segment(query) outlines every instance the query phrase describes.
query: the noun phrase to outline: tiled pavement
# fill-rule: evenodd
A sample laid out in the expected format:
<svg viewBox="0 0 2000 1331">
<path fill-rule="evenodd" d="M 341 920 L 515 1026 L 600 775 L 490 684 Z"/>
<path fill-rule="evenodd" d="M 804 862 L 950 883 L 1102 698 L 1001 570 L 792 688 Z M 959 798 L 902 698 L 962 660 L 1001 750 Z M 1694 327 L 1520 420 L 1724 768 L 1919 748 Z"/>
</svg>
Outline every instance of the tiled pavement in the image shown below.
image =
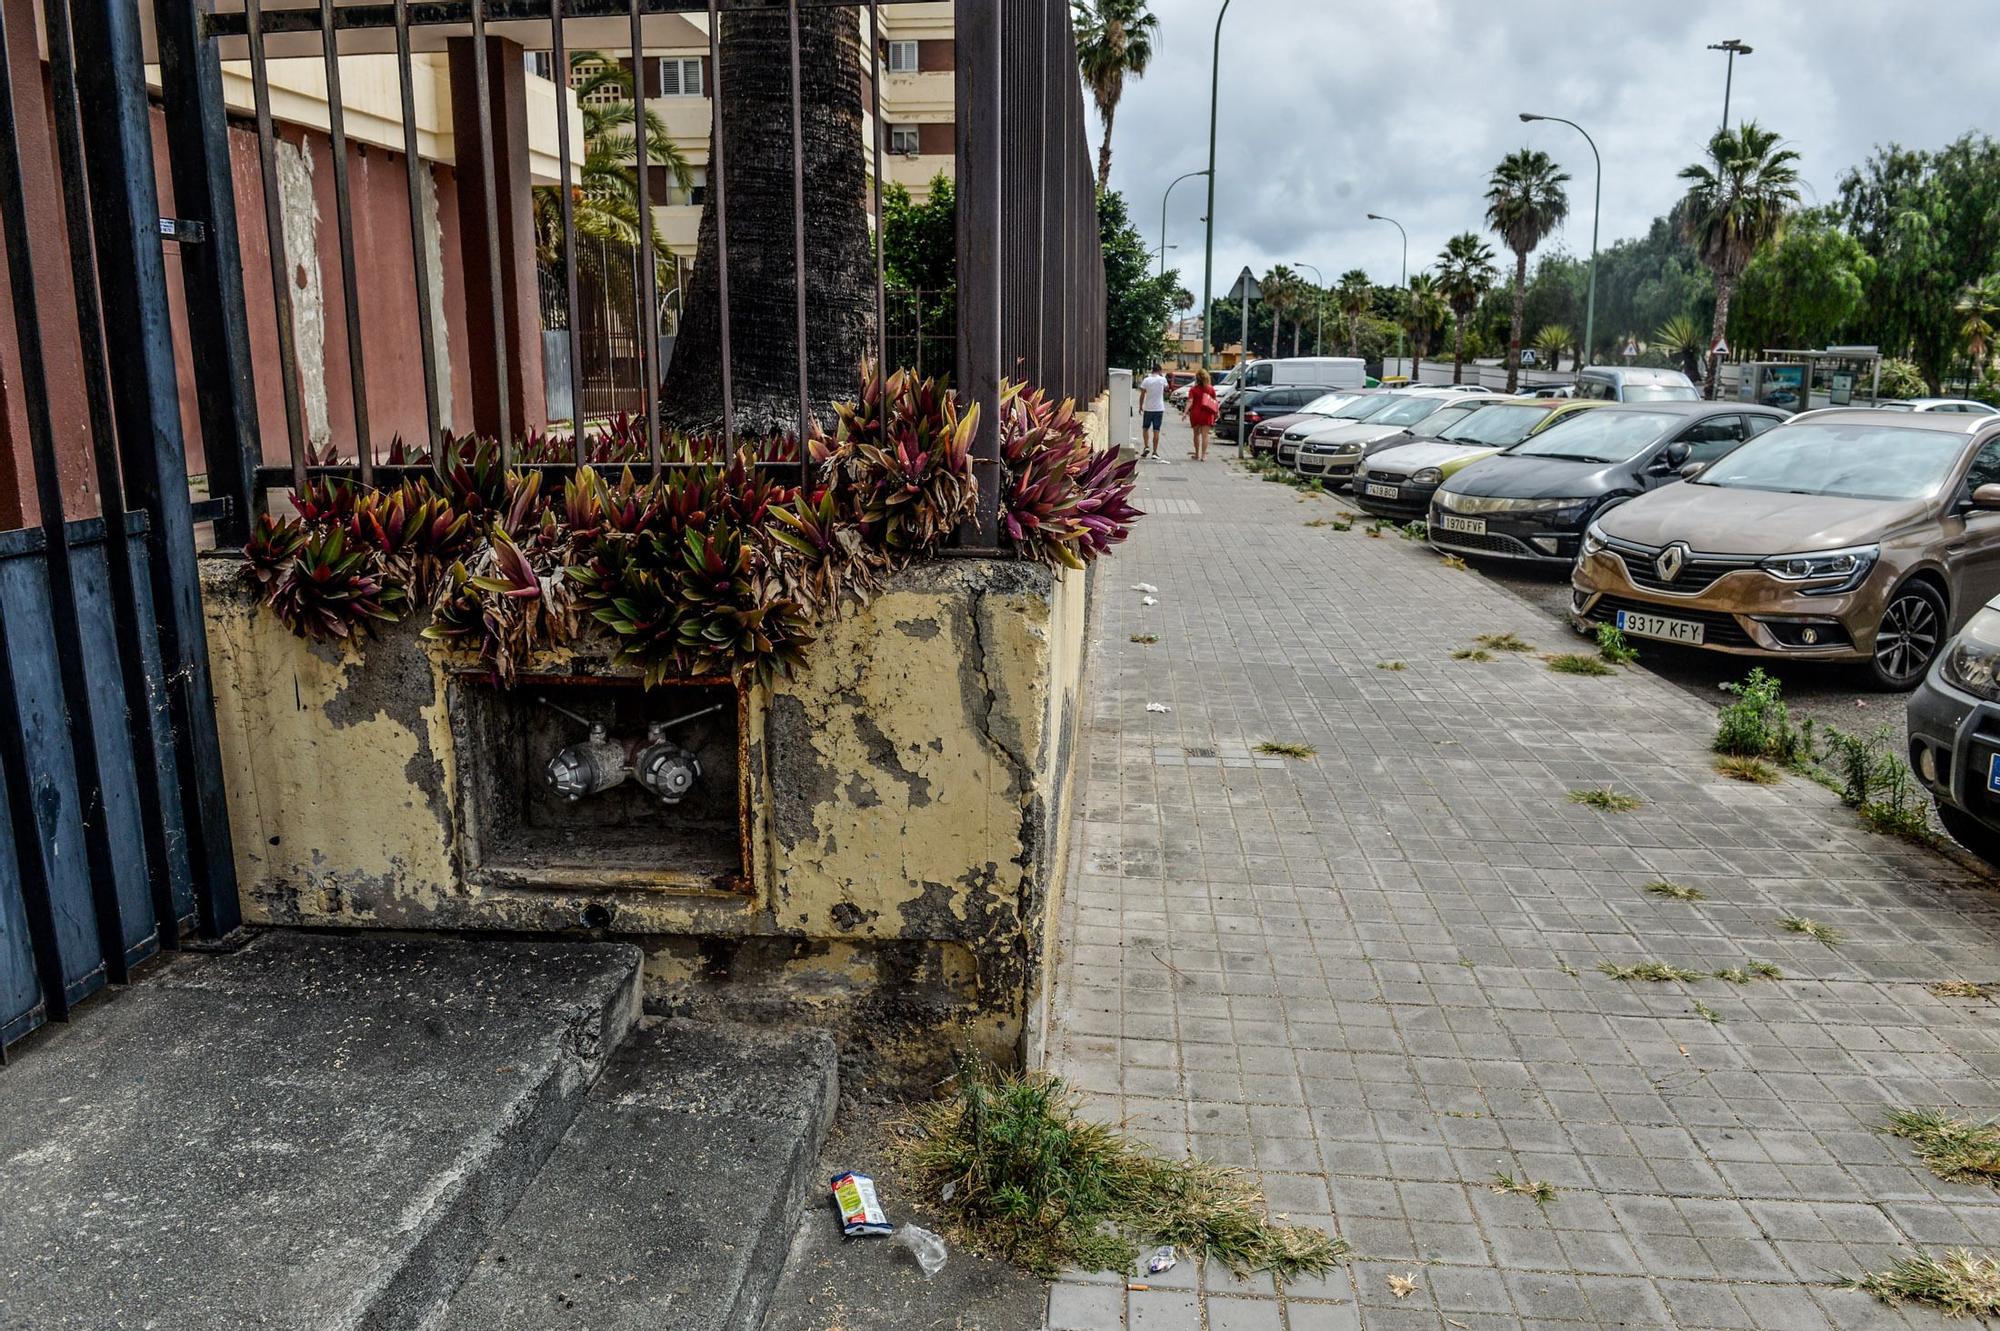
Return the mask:
<svg viewBox="0 0 2000 1331">
<path fill-rule="evenodd" d="M 1572 648 L 1538 611 L 1412 542 L 1303 525 L 1341 506 L 1250 478 L 1220 456 L 1203 466 L 1147 464 L 1140 502 L 1155 513 L 1102 569 L 1078 847 L 1068 898 L 1053 1064 L 1088 1093 L 1092 1110 L 1160 1143 L 1257 1170 L 1275 1209 L 1344 1234 L 1358 1254 L 1330 1277 L 1289 1288 L 1183 1267 L 1132 1292 L 1121 1278 L 1075 1276 L 1052 1288 L 1049 1325 L 1062 1331 L 1330 1331 L 1334 1328 L 1869 1328 L 1941 1325 L 1929 1312 L 1889 1309 L 1834 1282 L 1918 1247 L 2000 1247 L 2000 1194 L 1938 1181 L 1875 1127 L 1893 1104 L 2000 1113 L 2000 1006 L 1933 997 L 1926 981 L 2000 977 L 2000 895 L 1950 861 L 1865 831 L 1827 792 L 1797 778 L 1755 789 L 1713 775 L 1704 708 L 1641 670 L 1604 680 L 1550 674 L 1536 656 L 1451 661 L 1479 633 L 1514 631 L 1546 651 Z M 1782 967 L 1782 982 L 1633 984 L 1597 974 L 1598 963 L 1654 958 L 1704 972 L 1757 959 Z M 1566 791 L 1607 784 L 1643 798 L 1639 811 L 1607 815 L 1569 802 Z M 1778 928 L 1787 912 L 1834 924 L 1847 940 L 1833 949 Z M 1549 1205 L 1489 1189 L 1500 1170 L 1555 1184 Z M 1317 745 L 1309 761 L 1253 758 L 1265 738 Z M 1690 904 L 1642 893 L 1658 877 L 1701 888 L 1710 899 Z M 1394 1298 L 1387 1275 L 1415 1274 L 1416 1292 Z M 1143 607 L 1137 582 L 1158 584 L 1158 605 Z"/>
</svg>

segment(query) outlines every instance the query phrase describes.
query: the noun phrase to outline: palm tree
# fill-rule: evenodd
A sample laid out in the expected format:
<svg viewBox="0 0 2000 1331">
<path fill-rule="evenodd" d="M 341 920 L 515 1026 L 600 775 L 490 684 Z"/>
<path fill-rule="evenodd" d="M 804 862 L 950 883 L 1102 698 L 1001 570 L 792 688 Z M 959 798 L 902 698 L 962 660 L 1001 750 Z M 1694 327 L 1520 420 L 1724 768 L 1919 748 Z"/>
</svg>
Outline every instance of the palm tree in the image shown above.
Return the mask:
<svg viewBox="0 0 2000 1331">
<path fill-rule="evenodd" d="M 1662 354 L 1679 362 L 1684 372 L 1692 379 L 1699 371 L 1701 357 L 1706 345 L 1694 320 L 1689 314 L 1670 317 L 1653 335 L 1652 342 Z"/>
<path fill-rule="evenodd" d="M 1103 124 L 1098 164 L 1098 190 L 1106 189 L 1111 157 L 1112 128 L 1126 77 L 1142 78 L 1152 58 L 1160 23 L 1143 0 L 1072 0 L 1072 17 L 1079 69 L 1099 112 Z"/>
<path fill-rule="evenodd" d="M 1422 358 L 1429 348 L 1431 339 L 1450 313 L 1436 278 L 1428 272 L 1421 272 L 1411 278 L 1404 293 L 1403 326 L 1408 335 L 1412 354 L 1410 377 L 1412 385 L 1419 381 Z"/>
<path fill-rule="evenodd" d="M 1360 356 L 1360 319 L 1373 308 L 1373 284 L 1364 270 L 1354 269 L 1343 273 L 1333 293 L 1338 311 L 1348 322 L 1350 356 Z"/>
<path fill-rule="evenodd" d="M 1719 131 L 1709 142 L 1707 160 L 1689 165 L 1678 174 L 1690 186 L 1682 205 L 1684 237 L 1695 245 L 1698 258 L 1715 276 L 1717 296 L 1709 346 L 1723 341 L 1735 285 L 1755 253 L 1781 236 L 1789 213 L 1800 202 L 1798 153 L 1780 146 L 1779 135 L 1747 119 L 1735 129 Z M 1705 378 L 1705 397 L 1715 397 L 1721 357 L 1711 356 Z"/>
<path fill-rule="evenodd" d="M 1287 265 L 1280 264 L 1272 267 L 1261 281 L 1262 297 L 1272 314 L 1272 356 L 1279 355 L 1282 323 L 1287 314 L 1294 315 L 1294 356 L 1298 349 L 1298 314 L 1304 293 L 1301 277 Z"/>
<path fill-rule="evenodd" d="M 1568 202 L 1564 186 L 1570 179 L 1545 152 L 1523 148 L 1502 159 L 1489 178 L 1486 221 L 1516 255 L 1508 360 L 1507 392 L 1517 390 L 1528 259 L 1529 255 L 1567 216 Z"/>
<path fill-rule="evenodd" d="M 1967 352 L 1975 370 L 1983 370 L 1993 357 L 2000 334 L 2000 271 L 1966 286 L 1955 303 L 1954 310 L 1962 319 L 1960 332 L 1967 345 Z"/>
<path fill-rule="evenodd" d="M 1440 255 L 1437 267 L 1439 289 L 1454 318 L 1454 384 L 1462 383 L 1465 323 L 1497 275 L 1493 264 L 1494 252 L 1475 232 L 1464 232 L 1452 237 Z"/>
<path fill-rule="evenodd" d="M 1540 329 L 1534 340 L 1535 349 L 1548 360 L 1550 369 L 1558 372 L 1561 368 L 1561 360 L 1571 349 L 1577 340 L 1573 331 L 1568 325 L 1550 324 Z"/>
</svg>

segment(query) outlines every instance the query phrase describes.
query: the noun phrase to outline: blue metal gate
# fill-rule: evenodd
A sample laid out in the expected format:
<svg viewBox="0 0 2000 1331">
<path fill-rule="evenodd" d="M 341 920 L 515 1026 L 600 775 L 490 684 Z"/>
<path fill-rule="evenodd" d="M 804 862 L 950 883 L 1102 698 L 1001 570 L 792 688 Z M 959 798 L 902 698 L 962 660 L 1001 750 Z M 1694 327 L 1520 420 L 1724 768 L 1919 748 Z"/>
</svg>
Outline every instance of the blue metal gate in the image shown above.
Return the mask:
<svg viewBox="0 0 2000 1331">
<path fill-rule="evenodd" d="M 195 233 L 160 218 L 138 12 L 130 0 L 46 0 L 46 87 L 21 75 L 40 66 L 30 4 L 0 3 L 0 220 L 18 375 L 5 384 L 5 447 L 23 427 L 33 486 L 16 498 L 29 519 L 0 531 L 0 1060 L 8 1044 L 193 934 L 219 936 L 239 923 L 196 569 L 196 524 L 215 523 L 218 541 L 240 541 L 244 511 L 234 498 L 194 503 L 190 496 L 168 308 L 162 232 Z M 241 419 L 201 404 L 209 455 L 238 456 L 240 437 L 219 451 L 209 425 L 232 430 Z M 61 232 L 34 225 L 29 203 L 60 191 Z M 73 398 L 80 383 L 83 421 L 59 417 L 52 403 Z M 204 264 L 183 262 L 190 291 Z"/>
</svg>

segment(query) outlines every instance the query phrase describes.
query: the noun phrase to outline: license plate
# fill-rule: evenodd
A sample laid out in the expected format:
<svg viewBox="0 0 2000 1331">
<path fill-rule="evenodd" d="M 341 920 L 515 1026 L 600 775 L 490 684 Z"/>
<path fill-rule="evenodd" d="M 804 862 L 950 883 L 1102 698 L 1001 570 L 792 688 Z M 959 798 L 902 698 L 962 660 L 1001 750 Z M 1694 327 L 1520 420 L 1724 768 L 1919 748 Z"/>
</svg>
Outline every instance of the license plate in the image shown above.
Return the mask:
<svg viewBox="0 0 2000 1331">
<path fill-rule="evenodd" d="M 1400 487 L 1372 482 L 1365 485 L 1365 492 L 1370 496 L 1388 499 L 1397 499 L 1400 494 Z"/>
<path fill-rule="evenodd" d="M 1705 626 L 1697 622 L 1682 621 L 1653 615 L 1620 610 L 1616 614 L 1617 628 L 1630 635 L 1689 644 L 1701 644 L 1704 640 Z"/>
<path fill-rule="evenodd" d="M 2000 792 L 2000 754 L 1994 754 L 1989 760 L 1989 769 L 1987 781 L 1987 787 L 1989 791 Z"/>
<path fill-rule="evenodd" d="M 1444 530 L 1479 535 L 1486 534 L 1486 524 L 1483 519 L 1462 517 L 1448 514 L 1440 515 L 1439 526 Z"/>
</svg>

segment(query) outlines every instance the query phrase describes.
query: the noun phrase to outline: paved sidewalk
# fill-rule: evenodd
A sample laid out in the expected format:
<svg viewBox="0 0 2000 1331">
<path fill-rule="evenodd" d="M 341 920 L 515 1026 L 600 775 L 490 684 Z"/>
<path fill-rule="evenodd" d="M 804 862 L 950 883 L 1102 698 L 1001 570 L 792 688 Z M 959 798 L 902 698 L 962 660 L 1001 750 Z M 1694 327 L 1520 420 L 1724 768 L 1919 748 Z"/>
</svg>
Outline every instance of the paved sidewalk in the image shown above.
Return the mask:
<svg viewBox="0 0 2000 1331">
<path fill-rule="evenodd" d="M 1552 675 L 1533 654 L 1477 663 L 1449 659 L 1481 633 L 1515 632 L 1548 652 L 1577 646 L 1527 603 L 1411 542 L 1303 525 L 1342 506 L 1247 476 L 1225 458 L 1189 465 L 1176 422 L 1166 465 L 1146 463 L 1137 535 L 1103 570 L 1078 850 L 1069 894 L 1053 1062 L 1107 1116 L 1159 1142 L 1257 1170 L 1276 1210 L 1344 1234 L 1358 1255 L 1329 1278 L 1289 1289 L 1181 1268 L 1139 1293 L 1108 1277 L 1075 1277 L 1053 1287 L 1049 1323 L 1060 1331 L 1628 1327 L 1759 1328 L 1942 1326 L 1930 1312 L 1891 1309 L 1835 1283 L 1917 1248 L 2000 1248 L 2000 1192 L 1940 1182 L 1876 1127 L 1888 1106 L 1951 1106 L 1976 1116 L 2000 1112 L 2000 1006 L 1932 996 L 1927 981 L 2000 978 L 2000 891 L 1941 857 L 1868 832 L 1830 794 L 1796 777 L 1765 789 L 1717 778 L 1706 751 L 1712 723 L 1699 701 L 1638 669 L 1609 680 Z M 1765 960 L 1783 968 L 1783 981 L 1632 984 L 1598 974 L 1598 964 L 1652 959 L 1704 972 Z M 1611 785 L 1645 801 L 1638 811 L 1607 815 L 1568 801 L 1568 790 Z M 1490 1190 L 1497 1170 L 1554 1184 L 1549 1205 Z M 1847 940 L 1831 948 L 1778 927 L 1788 913 L 1833 924 Z M 1311 761 L 1254 757 L 1267 738 L 1315 744 Z M 1693 904 L 1642 892 L 1661 877 L 1708 893 Z M 1388 1275 L 1414 1274 L 1417 1291 L 1396 1299 Z M 1154 607 L 1128 587 L 1158 584 Z"/>
</svg>

